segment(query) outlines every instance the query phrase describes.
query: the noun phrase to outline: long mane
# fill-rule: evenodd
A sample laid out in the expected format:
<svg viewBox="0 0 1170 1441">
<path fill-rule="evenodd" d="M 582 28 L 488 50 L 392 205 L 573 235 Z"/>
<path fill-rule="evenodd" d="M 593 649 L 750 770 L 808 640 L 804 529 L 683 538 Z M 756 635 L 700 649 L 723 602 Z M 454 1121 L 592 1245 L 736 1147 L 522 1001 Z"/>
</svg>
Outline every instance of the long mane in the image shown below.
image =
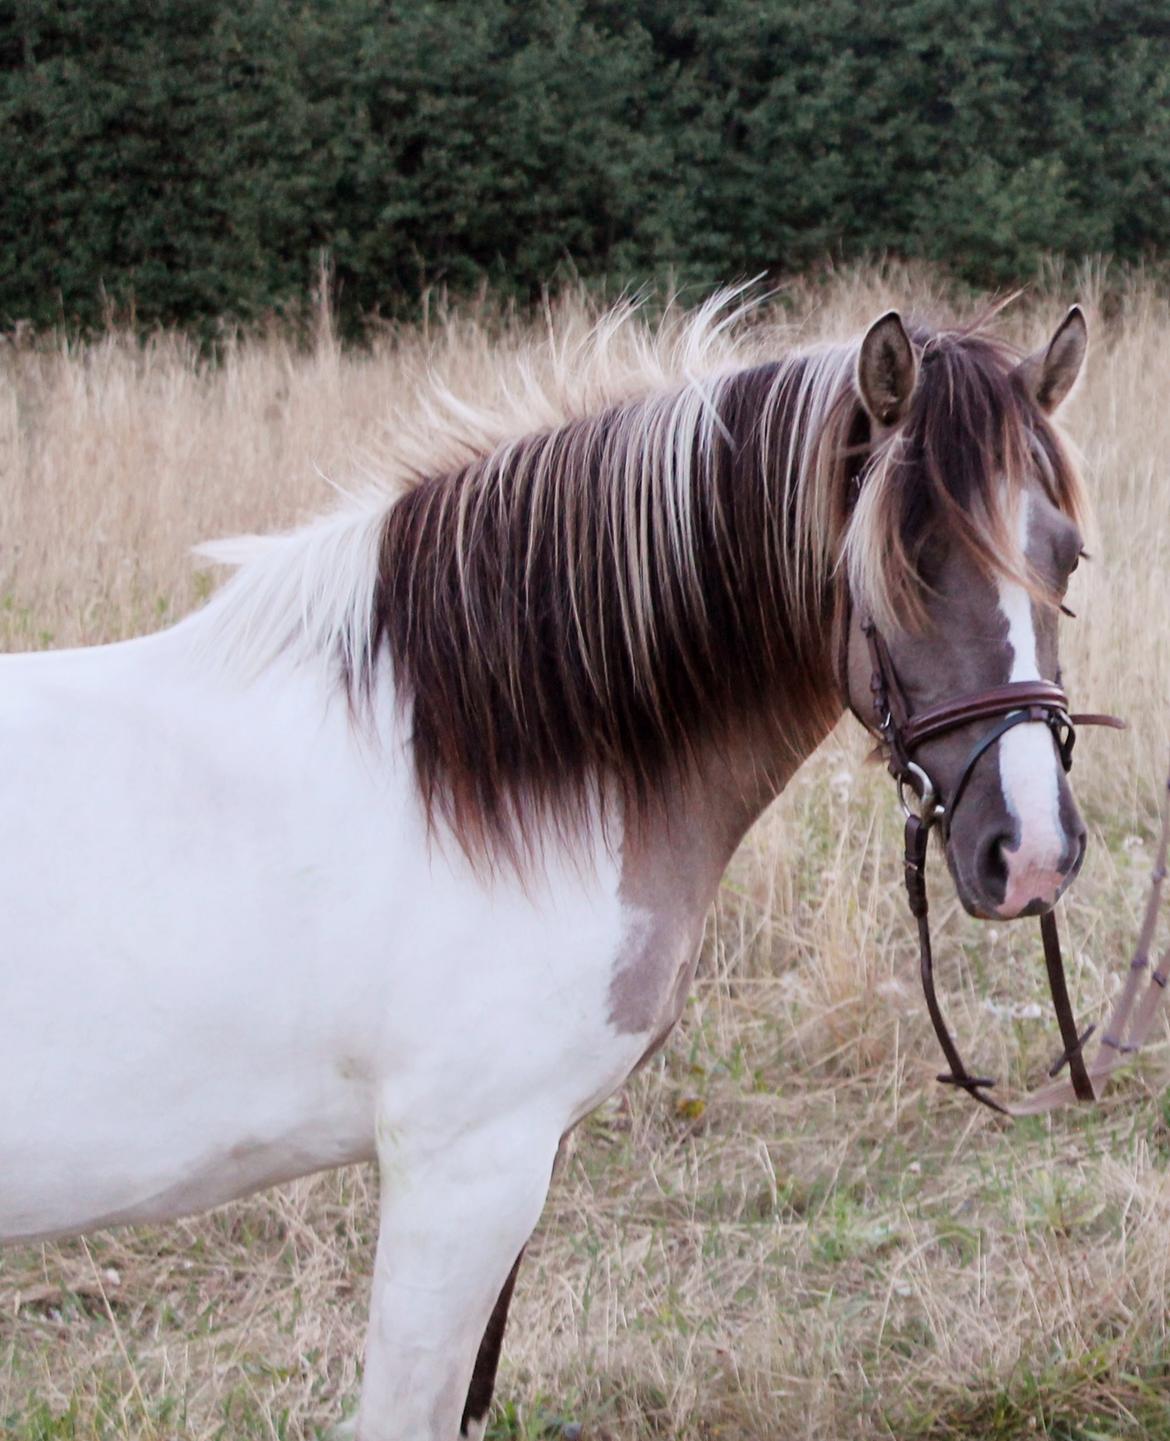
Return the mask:
<svg viewBox="0 0 1170 1441">
<path fill-rule="evenodd" d="M 769 358 L 757 332 L 735 339 L 715 304 L 656 339 L 643 326 L 611 396 L 597 382 L 596 348 L 639 321 L 628 313 L 611 319 L 576 357 L 559 354 L 553 385 L 538 386 L 527 370 L 522 399 L 545 423 L 503 435 L 493 419 L 450 402 L 428 466 L 423 446 L 409 450 L 408 483 L 395 498 L 380 490 L 291 535 L 212 549 L 242 568 L 211 605 L 217 644 L 255 671 L 281 654 L 331 656 L 356 708 L 369 702 L 380 666 L 388 660 L 409 731 L 419 792 L 430 819 L 446 823 L 472 859 L 524 864 L 551 831 L 566 838 L 612 800 L 634 824 L 714 746 L 728 745 L 748 726 L 781 763 L 801 756 L 831 724 L 840 706 L 831 642 L 847 569 L 854 589 L 886 622 L 912 619 L 918 590 L 917 557 L 935 519 L 991 566 L 1017 567 L 1004 478 L 1038 465 L 1056 501 L 1074 513 L 1080 505 L 1077 477 L 1058 439 L 1013 380 L 1014 353 L 974 331 L 915 334 L 926 355 L 934 347 L 906 425 L 874 446 L 854 381 L 860 338 Z M 567 402 L 565 378 L 576 365 L 585 377 Z"/>
</svg>

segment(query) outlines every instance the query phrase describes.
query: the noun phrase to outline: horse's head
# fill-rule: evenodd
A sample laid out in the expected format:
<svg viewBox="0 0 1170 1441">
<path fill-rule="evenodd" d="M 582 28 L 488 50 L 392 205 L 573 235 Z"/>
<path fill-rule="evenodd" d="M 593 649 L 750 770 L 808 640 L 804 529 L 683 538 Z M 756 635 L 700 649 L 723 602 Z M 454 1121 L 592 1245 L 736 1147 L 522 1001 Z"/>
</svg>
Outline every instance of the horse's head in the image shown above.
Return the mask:
<svg viewBox="0 0 1170 1441">
<path fill-rule="evenodd" d="M 1058 625 L 1062 597 L 1082 550 L 1079 481 L 1049 418 L 1073 386 L 1085 355 L 1086 329 L 1082 313 L 1072 309 L 1045 349 L 1024 360 L 978 333 L 910 334 L 893 312 L 874 323 L 858 352 L 857 387 L 871 426 L 870 458 L 861 475 L 845 543 L 852 603 L 847 656 L 849 699 L 859 717 L 884 733 L 910 783 L 937 796 L 947 857 L 961 903 L 976 916 L 1009 918 L 1048 911 L 1076 875 L 1084 854 L 1085 830 L 1066 776 L 1069 734 L 1059 692 Z"/>
</svg>

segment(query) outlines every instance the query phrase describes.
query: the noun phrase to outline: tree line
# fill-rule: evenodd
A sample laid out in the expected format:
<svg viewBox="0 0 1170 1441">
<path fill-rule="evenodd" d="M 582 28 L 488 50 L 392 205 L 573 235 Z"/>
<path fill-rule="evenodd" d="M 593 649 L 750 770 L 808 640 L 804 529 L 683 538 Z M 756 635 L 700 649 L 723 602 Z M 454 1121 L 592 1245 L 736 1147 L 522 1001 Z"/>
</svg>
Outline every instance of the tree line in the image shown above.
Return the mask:
<svg viewBox="0 0 1170 1441">
<path fill-rule="evenodd" d="M 1170 241 L 1170 8 L 1146 0 L 740 0 L 51 0 L 0 0 L 0 324 L 95 326 L 111 310 L 143 322 L 207 326 L 225 315 L 246 323 L 302 304 L 323 252 L 330 257 L 343 316 L 401 313 L 434 284 L 462 293 L 486 283 L 524 298 L 565 273 L 621 286 L 664 276 L 701 286 L 763 271 L 776 278 L 823 261 L 879 253 L 930 259 L 979 284 L 1025 279 L 1049 253 L 1158 259 Z"/>
</svg>

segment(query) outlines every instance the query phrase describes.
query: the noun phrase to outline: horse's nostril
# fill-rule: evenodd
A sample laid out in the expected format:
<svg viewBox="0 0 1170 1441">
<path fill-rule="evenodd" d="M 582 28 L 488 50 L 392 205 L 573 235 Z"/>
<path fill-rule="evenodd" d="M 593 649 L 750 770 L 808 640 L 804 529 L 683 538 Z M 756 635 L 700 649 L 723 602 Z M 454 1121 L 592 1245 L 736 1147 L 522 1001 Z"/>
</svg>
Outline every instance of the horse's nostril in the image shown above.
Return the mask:
<svg viewBox="0 0 1170 1441">
<path fill-rule="evenodd" d="M 981 848 L 978 863 L 978 877 L 985 895 L 1000 897 L 1005 895 L 1008 883 L 1009 873 L 1006 851 L 1013 838 L 1009 832 L 999 832 L 990 836 Z"/>
<path fill-rule="evenodd" d="M 1074 835 L 1069 849 L 1062 861 L 1061 869 L 1064 875 L 1073 876 L 1077 874 L 1083 862 L 1087 846 L 1087 831 L 1083 827 Z"/>
<path fill-rule="evenodd" d="M 1038 853 L 1021 842 L 1009 827 L 991 826 L 981 839 L 975 854 L 974 884 L 983 907 L 1003 916 L 1034 914 L 1053 905 L 1076 872 L 1084 855 L 1086 840 L 1083 828 L 1067 833 L 1062 854 L 1057 858 L 1051 850 L 1040 849 Z"/>
</svg>

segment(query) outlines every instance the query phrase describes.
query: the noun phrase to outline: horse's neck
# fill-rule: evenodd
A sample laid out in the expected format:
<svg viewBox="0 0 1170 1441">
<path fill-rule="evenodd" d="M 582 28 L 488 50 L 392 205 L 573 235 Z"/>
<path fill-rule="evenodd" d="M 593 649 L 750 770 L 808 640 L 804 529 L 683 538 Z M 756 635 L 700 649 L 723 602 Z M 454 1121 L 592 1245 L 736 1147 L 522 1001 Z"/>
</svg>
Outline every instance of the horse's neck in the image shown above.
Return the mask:
<svg viewBox="0 0 1170 1441">
<path fill-rule="evenodd" d="M 674 912 L 684 924 L 702 919 L 714 898 L 721 877 L 743 838 L 827 733 L 827 718 L 814 730 L 803 717 L 799 726 L 794 718 L 790 733 L 798 738 L 782 757 L 775 754 L 774 732 L 746 732 L 728 745 L 710 746 L 700 755 L 688 780 L 663 800 L 644 824 L 624 839 L 621 888 L 624 898 L 642 909 L 659 914 Z"/>
</svg>

